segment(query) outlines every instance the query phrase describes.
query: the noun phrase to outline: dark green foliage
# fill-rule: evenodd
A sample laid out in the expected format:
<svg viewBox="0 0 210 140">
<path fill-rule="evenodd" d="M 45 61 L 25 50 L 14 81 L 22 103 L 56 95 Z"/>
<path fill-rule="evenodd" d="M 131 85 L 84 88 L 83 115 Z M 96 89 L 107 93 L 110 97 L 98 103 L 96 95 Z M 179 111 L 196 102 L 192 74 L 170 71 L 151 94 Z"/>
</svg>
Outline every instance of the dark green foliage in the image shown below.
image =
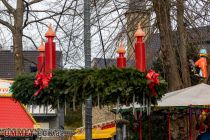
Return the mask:
<svg viewBox="0 0 210 140">
<path fill-rule="evenodd" d="M 137 103 L 142 101 L 142 95 L 145 94 L 148 96 L 152 95 L 151 91 L 148 89 L 147 84 L 148 82 L 145 77 L 147 73 L 142 73 L 135 69 L 126 69 L 109 68 L 105 69 L 84 69 L 78 70 L 74 69 L 68 70 L 60 70 L 54 71 L 52 80 L 49 85 L 49 87 L 45 89 L 35 98 L 33 95 L 37 89 L 34 86 L 35 74 L 22 75 L 16 78 L 14 83 L 11 88 L 14 98 L 20 101 L 24 104 L 50 104 L 56 107 L 59 99 L 60 105 L 64 105 L 65 99 L 67 103 L 72 104 L 73 100 L 74 96 L 76 105 L 81 105 L 87 97 L 91 94 L 93 99 L 93 104 L 97 104 L 97 99 L 100 98 L 100 104 L 105 105 L 114 104 L 117 102 L 117 98 L 119 95 L 121 104 L 128 104 L 132 102 L 133 97 L 134 93 L 136 98 Z M 159 85 L 155 87 L 159 96 L 153 97 L 152 98 L 153 105 L 156 101 L 156 100 L 161 98 L 165 92 L 166 88 L 166 83 L 162 79 Z"/>
<path fill-rule="evenodd" d="M 19 100 L 24 103 L 28 102 L 29 100 L 32 101 L 33 101 L 33 94 L 35 93 L 36 89 L 34 87 L 35 74 L 26 74 L 28 75 L 24 74 L 26 75 L 22 75 L 17 78 L 17 81 L 14 82 L 10 90 L 14 93 L 13 96 L 15 98 L 18 100 Z M 14 94 L 17 93 L 19 94 Z"/>
<path fill-rule="evenodd" d="M 156 140 L 157 138 L 160 140 L 167 140 L 168 130 L 168 125 L 167 114 L 165 114 L 161 112 L 151 112 L 153 113 L 149 116 L 145 113 L 147 112 L 142 112 L 142 128 L 143 140 Z M 136 112 L 137 114 L 135 119 L 132 111 L 128 111 L 122 113 L 123 118 L 127 120 L 129 122 L 127 125 L 127 130 L 129 134 L 129 136 L 128 140 L 139 140 L 140 125 L 140 118 L 139 116 L 140 112 Z"/>
<path fill-rule="evenodd" d="M 65 116 L 65 127 L 68 129 L 74 129 L 82 126 L 82 107 L 78 107 L 77 110 L 73 111 L 71 108 L 67 107 L 67 112 Z"/>
<path fill-rule="evenodd" d="M 165 65 L 163 61 L 159 56 L 157 59 L 153 64 L 153 69 L 161 75 L 161 76 L 166 77 L 166 72 Z"/>
<path fill-rule="evenodd" d="M 199 59 L 199 50 L 200 48 L 196 45 L 188 45 L 187 47 L 186 45 L 187 51 L 187 58 L 190 59 L 194 60 L 195 61 Z"/>
</svg>

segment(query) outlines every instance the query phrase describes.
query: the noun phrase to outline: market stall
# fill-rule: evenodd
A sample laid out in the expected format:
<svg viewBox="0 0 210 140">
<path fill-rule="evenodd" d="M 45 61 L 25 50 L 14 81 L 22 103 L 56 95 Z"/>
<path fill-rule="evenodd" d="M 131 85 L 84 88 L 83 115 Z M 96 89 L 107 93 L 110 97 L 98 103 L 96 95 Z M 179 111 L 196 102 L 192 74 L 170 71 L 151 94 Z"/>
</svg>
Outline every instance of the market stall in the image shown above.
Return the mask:
<svg viewBox="0 0 210 140">
<path fill-rule="evenodd" d="M 92 131 L 92 139 L 103 140 L 114 140 L 116 135 L 116 125 L 114 121 L 110 122 L 107 122 L 94 125 L 93 124 Z M 85 129 L 83 128 L 79 128 L 75 131 L 75 135 L 72 136 L 71 140 L 85 140 Z"/>
<path fill-rule="evenodd" d="M 210 105 L 210 85 L 209 85 L 202 83 L 200 84 L 186 88 L 172 92 L 165 94 L 162 98 L 158 103 L 158 107 L 163 107 L 180 106 L 184 106 L 182 107 L 191 106 L 203 106 Z"/>
<path fill-rule="evenodd" d="M 196 138 L 199 134 L 199 132 L 202 133 L 206 131 L 206 127 L 203 123 L 205 120 L 206 116 L 209 112 L 210 108 L 209 109 L 210 101 L 210 85 L 209 85 L 202 83 L 197 85 L 186 88 L 172 92 L 165 94 L 162 99 L 158 103 L 157 109 L 164 109 L 168 110 L 168 131 L 169 139 L 171 136 L 171 121 L 172 115 L 173 115 L 181 110 L 182 110 L 182 115 L 187 117 L 187 131 L 188 139 L 192 140 Z"/>
<path fill-rule="evenodd" d="M 12 98 L 12 94 L 10 91 L 10 87 L 13 82 L 14 81 L 6 80 L 1 80 L 0 78 L 0 107 L 1 105 L 0 112 L 0 140 L 1 138 L 3 139 L 18 138 L 22 140 L 26 139 L 26 138 L 30 139 L 34 139 L 34 135 L 33 134 L 29 129 L 33 129 L 36 128 L 36 122 L 33 118 L 27 111 L 25 107 L 18 101 Z"/>
</svg>

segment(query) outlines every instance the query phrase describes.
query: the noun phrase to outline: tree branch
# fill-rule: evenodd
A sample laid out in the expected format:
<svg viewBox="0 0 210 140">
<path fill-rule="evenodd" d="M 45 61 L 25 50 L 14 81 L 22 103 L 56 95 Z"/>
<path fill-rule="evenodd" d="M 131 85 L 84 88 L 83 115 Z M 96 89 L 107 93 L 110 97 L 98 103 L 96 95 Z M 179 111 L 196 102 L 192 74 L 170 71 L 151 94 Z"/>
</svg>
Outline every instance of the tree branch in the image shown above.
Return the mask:
<svg viewBox="0 0 210 140">
<path fill-rule="evenodd" d="M 28 3 L 29 6 L 36 3 L 43 1 L 44 0 L 34 0 Z"/>
<path fill-rule="evenodd" d="M 25 5 L 27 10 L 26 11 L 26 17 L 23 27 L 24 28 L 27 24 L 28 19 L 29 15 L 29 6 L 28 2 L 24 0 Z"/>
<path fill-rule="evenodd" d="M 24 37 L 30 40 L 33 44 L 36 49 L 38 49 L 38 48 L 33 39 L 30 37 L 23 34 L 23 38 Z"/>
<path fill-rule="evenodd" d="M 0 20 L 0 24 L 4 25 L 5 26 L 11 30 L 12 32 L 13 30 L 13 26 L 9 23 L 1 19 Z"/>
<path fill-rule="evenodd" d="M 9 4 L 6 0 L 2 0 L 3 3 L 10 13 L 11 12 L 13 15 L 15 13 L 15 9 L 10 5 Z"/>
<path fill-rule="evenodd" d="M 61 14 L 62 12 L 58 13 L 56 13 L 52 15 L 45 17 L 41 19 L 34 20 L 27 23 L 25 27 L 30 24 L 35 22 L 39 22 L 47 19 L 52 18 Z M 24 28 L 24 27 L 23 26 L 23 28 Z"/>
</svg>

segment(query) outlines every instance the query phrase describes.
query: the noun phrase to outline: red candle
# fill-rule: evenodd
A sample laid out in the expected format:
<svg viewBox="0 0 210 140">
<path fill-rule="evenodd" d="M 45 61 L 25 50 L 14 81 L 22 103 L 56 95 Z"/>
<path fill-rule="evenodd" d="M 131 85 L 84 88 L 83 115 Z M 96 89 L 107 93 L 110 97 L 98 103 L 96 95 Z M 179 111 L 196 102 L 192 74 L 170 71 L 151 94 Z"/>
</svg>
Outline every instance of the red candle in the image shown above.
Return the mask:
<svg viewBox="0 0 210 140">
<path fill-rule="evenodd" d="M 38 49 L 39 53 L 38 57 L 37 58 L 37 64 L 38 72 L 44 74 L 45 72 L 45 46 L 43 42 L 42 42 Z"/>
<path fill-rule="evenodd" d="M 56 54 L 55 43 L 53 41 L 54 37 L 56 36 L 53 30 L 52 29 L 51 24 L 48 28 L 48 30 L 45 35 L 46 38 L 47 36 L 48 40 L 45 45 L 45 69 L 46 73 L 51 73 L 56 67 Z"/>
<path fill-rule="evenodd" d="M 125 52 L 126 52 L 123 46 L 123 45 L 122 41 L 119 48 L 118 48 L 117 52 L 119 55 L 119 57 L 117 59 L 117 67 L 120 68 L 125 68 L 126 66 L 126 58 L 124 56 Z"/>
<path fill-rule="evenodd" d="M 136 67 L 139 71 L 144 72 L 146 71 L 146 53 L 145 46 L 143 40 L 143 36 L 144 38 L 145 34 L 142 30 L 139 24 L 138 27 L 138 28 L 135 34 L 135 36 L 137 39 L 136 43 L 135 44 L 135 55 Z"/>
</svg>

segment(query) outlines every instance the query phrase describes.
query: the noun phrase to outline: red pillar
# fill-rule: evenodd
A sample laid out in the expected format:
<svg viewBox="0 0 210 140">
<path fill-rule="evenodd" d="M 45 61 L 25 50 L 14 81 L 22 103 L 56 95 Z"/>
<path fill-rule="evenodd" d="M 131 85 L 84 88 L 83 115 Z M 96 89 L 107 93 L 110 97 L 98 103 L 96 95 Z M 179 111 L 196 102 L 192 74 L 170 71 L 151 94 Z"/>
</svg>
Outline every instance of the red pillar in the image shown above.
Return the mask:
<svg viewBox="0 0 210 140">
<path fill-rule="evenodd" d="M 145 72 L 146 70 L 146 52 L 143 40 L 143 38 L 145 35 L 145 34 L 142 30 L 140 26 L 140 25 L 139 23 L 138 28 L 134 36 L 137 38 L 135 45 L 135 55 L 136 69 L 140 71 L 141 72 Z M 140 140 L 143 140 L 142 129 L 142 114 L 140 111 L 140 125 L 139 123 L 140 127 Z"/>
<path fill-rule="evenodd" d="M 45 69 L 46 73 L 49 73 L 53 71 L 56 67 L 56 54 L 55 43 L 53 41 L 54 37 L 56 36 L 54 30 L 53 32 L 52 27 L 53 26 L 49 25 L 48 30 L 45 35 L 45 36 L 48 40 L 45 45 Z"/>
<path fill-rule="evenodd" d="M 38 72 L 44 74 L 45 72 L 45 46 L 43 42 L 42 40 L 42 42 L 38 49 L 39 53 L 38 57 L 37 58 L 37 64 Z"/>
<path fill-rule="evenodd" d="M 117 52 L 119 55 L 119 57 L 117 59 L 117 67 L 120 68 L 126 68 L 126 58 L 124 56 L 125 52 L 126 52 L 123 46 L 123 43 L 121 42 L 120 46 L 117 51 Z"/>
<path fill-rule="evenodd" d="M 135 45 L 135 55 L 136 63 L 136 67 L 139 71 L 144 72 L 146 71 L 146 53 L 145 46 L 143 40 L 143 36 L 144 38 L 145 34 L 142 30 L 139 24 L 138 27 L 138 28 L 135 34 L 135 36 L 137 39 Z"/>
</svg>

